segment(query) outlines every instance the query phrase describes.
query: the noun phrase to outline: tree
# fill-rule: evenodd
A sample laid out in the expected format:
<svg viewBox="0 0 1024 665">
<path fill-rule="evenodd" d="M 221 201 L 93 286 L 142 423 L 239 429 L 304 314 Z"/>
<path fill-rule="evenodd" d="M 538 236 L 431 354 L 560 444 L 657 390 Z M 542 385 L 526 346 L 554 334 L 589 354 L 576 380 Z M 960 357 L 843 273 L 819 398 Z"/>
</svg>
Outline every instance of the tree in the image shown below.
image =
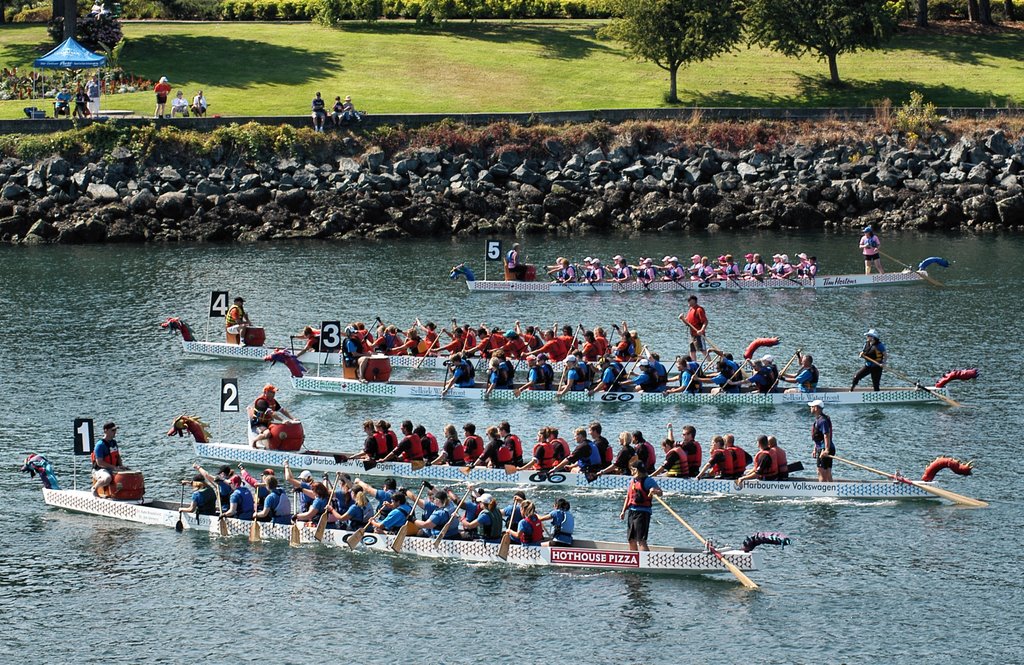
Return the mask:
<svg viewBox="0 0 1024 665">
<path fill-rule="evenodd" d="M 838 55 L 864 49 L 877 48 L 887 41 L 896 29 L 896 18 L 885 0 L 748 0 L 745 13 L 750 41 L 792 57 L 799 57 L 807 53 L 813 53 L 821 60 L 828 60 L 831 84 L 841 86 L 836 61 Z"/>
<path fill-rule="evenodd" d="M 1014 5 L 1012 0 L 1005 0 L 1004 4 L 1006 19 L 1012 21 L 1016 20 L 1016 14 Z"/>
<path fill-rule="evenodd" d="M 917 8 L 915 25 L 924 29 L 928 27 L 928 0 L 917 0 Z"/>
<path fill-rule="evenodd" d="M 610 0 L 611 14 L 617 17 L 601 30 L 601 35 L 624 42 L 630 58 L 652 62 L 670 74 L 669 103 L 678 103 L 677 88 L 677 74 L 680 67 L 708 60 L 731 50 L 741 37 L 741 17 L 734 0 Z"/>
</svg>

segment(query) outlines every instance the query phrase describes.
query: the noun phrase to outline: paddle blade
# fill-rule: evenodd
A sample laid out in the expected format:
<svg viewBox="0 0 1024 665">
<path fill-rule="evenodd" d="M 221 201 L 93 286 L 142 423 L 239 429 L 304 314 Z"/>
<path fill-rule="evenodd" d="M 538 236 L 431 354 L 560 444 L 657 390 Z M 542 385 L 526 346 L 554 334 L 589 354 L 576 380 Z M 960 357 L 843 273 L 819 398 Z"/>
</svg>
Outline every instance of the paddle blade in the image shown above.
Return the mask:
<svg viewBox="0 0 1024 665">
<path fill-rule="evenodd" d="M 906 481 L 925 491 L 953 502 L 960 505 L 979 508 L 989 506 L 987 502 L 958 494 L 954 492 L 914 481 Z"/>
<path fill-rule="evenodd" d="M 468 476 L 471 472 L 473 467 L 469 466 L 466 466 L 459 469 L 461 473 Z"/>
<path fill-rule="evenodd" d="M 510 534 L 507 532 L 503 534 L 503 535 L 497 551 L 497 556 L 503 560 L 507 560 L 509 550 L 511 542 L 510 538 Z"/>
<path fill-rule="evenodd" d="M 518 467 L 512 464 L 504 464 L 504 470 L 506 474 L 511 475 L 518 473 Z"/>
<path fill-rule="evenodd" d="M 259 522 L 253 519 L 250 530 L 249 537 L 249 542 L 259 542 L 261 539 L 261 534 Z"/>
<path fill-rule="evenodd" d="M 788 472 L 795 472 L 804 470 L 804 465 L 799 461 L 795 461 L 787 464 Z"/>
<path fill-rule="evenodd" d="M 301 536 L 299 528 L 297 524 L 292 524 L 290 534 L 289 545 L 293 547 L 299 547 L 301 543 Z"/>
<path fill-rule="evenodd" d="M 318 542 L 322 542 L 324 537 L 327 524 L 328 516 L 326 510 L 321 516 L 319 521 L 315 532 L 314 537 Z"/>
<path fill-rule="evenodd" d="M 742 585 L 749 589 L 759 589 L 759 586 L 741 570 L 734 564 L 726 559 L 721 553 L 716 550 L 712 550 L 713 552 L 731 573 L 740 581 Z"/>
<path fill-rule="evenodd" d="M 369 471 L 377 466 L 377 462 L 374 460 L 365 460 L 363 463 L 364 470 Z"/>
<path fill-rule="evenodd" d="M 225 537 L 229 535 L 227 523 L 225 517 L 219 517 L 219 531 L 220 535 Z"/>
<path fill-rule="evenodd" d="M 401 527 L 391 547 L 393 551 L 397 553 L 401 551 L 405 539 L 409 528 L 409 524 L 408 522 Z"/>
<path fill-rule="evenodd" d="M 365 528 L 361 528 L 346 538 L 346 544 L 352 549 L 356 549 L 363 537 L 365 533 Z"/>
<path fill-rule="evenodd" d="M 181 513 L 179 513 L 179 517 L 177 522 L 175 526 L 175 531 L 179 533 L 183 531 L 184 527 L 182 518 Z"/>
<path fill-rule="evenodd" d="M 417 471 L 425 467 L 426 465 L 425 461 L 421 460 L 414 460 L 410 462 L 411 470 L 413 471 Z"/>
</svg>

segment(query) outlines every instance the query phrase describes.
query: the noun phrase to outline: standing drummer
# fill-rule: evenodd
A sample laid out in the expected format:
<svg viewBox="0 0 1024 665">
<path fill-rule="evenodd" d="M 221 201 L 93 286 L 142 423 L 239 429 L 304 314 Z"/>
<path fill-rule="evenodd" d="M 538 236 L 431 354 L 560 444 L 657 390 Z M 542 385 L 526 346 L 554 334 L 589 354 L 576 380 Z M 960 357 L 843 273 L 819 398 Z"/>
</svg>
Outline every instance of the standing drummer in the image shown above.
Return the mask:
<svg viewBox="0 0 1024 665">
<path fill-rule="evenodd" d="M 115 438 L 117 427 L 114 422 L 107 422 L 103 427 L 103 436 L 96 444 L 92 454 L 93 470 L 93 480 L 92 495 L 98 497 L 100 488 L 109 487 L 113 482 L 116 472 L 128 469 L 123 464 L 119 453 L 118 444 Z"/>
<path fill-rule="evenodd" d="M 881 262 L 880 253 L 880 240 L 873 230 L 873 227 L 869 225 L 863 228 L 863 234 L 859 244 L 865 263 L 865 275 L 870 273 L 873 266 L 880 275 L 884 273 Z"/>
</svg>

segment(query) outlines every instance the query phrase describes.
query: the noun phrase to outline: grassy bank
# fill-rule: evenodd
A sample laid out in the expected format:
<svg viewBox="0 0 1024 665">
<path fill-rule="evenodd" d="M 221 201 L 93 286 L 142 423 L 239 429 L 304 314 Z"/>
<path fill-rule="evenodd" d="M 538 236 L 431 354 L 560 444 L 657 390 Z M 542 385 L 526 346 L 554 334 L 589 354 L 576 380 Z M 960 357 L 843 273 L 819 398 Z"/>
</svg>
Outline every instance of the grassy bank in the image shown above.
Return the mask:
<svg viewBox="0 0 1024 665">
<path fill-rule="evenodd" d="M 596 38 L 601 22 L 590 21 L 455 23 L 446 28 L 423 28 L 407 23 L 351 24 L 337 30 L 304 23 L 128 23 L 123 27 L 128 41 L 121 62 L 131 72 L 154 80 L 165 75 L 189 96 L 202 87 L 212 105 L 211 112 L 227 115 L 270 115 L 307 113 L 313 92 L 321 90 L 325 97 L 352 94 L 358 106 L 372 112 L 436 112 L 523 111 L 664 106 L 667 74 L 652 64 L 625 60 L 621 45 Z M 885 97 L 901 102 L 915 89 L 940 106 L 1004 106 L 1024 103 L 1024 78 L 1019 54 L 1024 52 L 1024 29 L 971 35 L 911 31 L 897 36 L 888 49 L 840 57 L 840 74 L 850 85 L 841 90 L 828 87 L 826 67 L 812 58 L 792 59 L 765 50 L 745 48 L 680 73 L 680 97 L 690 106 L 860 106 Z M 42 26 L 11 25 L 0 27 L 0 67 L 26 67 L 49 46 Z M 149 92 L 107 97 L 103 105 L 152 115 L 153 95 Z M 0 118 L 20 118 L 22 106 L 49 104 L 14 100 L 0 103 Z"/>
</svg>

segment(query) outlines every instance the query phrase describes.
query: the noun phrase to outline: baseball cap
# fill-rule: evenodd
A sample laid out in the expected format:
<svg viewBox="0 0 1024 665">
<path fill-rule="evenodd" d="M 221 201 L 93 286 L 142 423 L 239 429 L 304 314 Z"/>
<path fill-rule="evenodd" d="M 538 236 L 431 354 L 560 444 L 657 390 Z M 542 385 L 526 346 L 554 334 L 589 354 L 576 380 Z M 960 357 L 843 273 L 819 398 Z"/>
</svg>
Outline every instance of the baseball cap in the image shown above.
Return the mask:
<svg viewBox="0 0 1024 665">
<path fill-rule="evenodd" d="M 638 362 L 639 366 L 649 366 L 650 364 L 649 360 L 645 358 L 646 359 L 642 359 Z"/>
<path fill-rule="evenodd" d="M 565 359 L 565 363 L 576 363 L 577 359 L 575 355 L 568 355 Z"/>
<path fill-rule="evenodd" d="M 588 256 L 584 258 L 584 263 L 588 263 L 593 261 L 592 257 Z"/>
<path fill-rule="evenodd" d="M 823 407 L 824 405 L 823 401 L 821 400 L 814 400 L 808 403 L 809 408 L 810 407 Z"/>
<path fill-rule="evenodd" d="M 489 493 L 482 493 L 477 498 L 478 502 L 486 504 L 490 503 L 494 500 L 493 496 Z"/>
<path fill-rule="evenodd" d="M 752 259 L 754 256 L 754 254 L 752 253 L 747 253 L 743 256 L 747 259 Z"/>
<path fill-rule="evenodd" d="M 870 328 L 865 334 L 864 332 L 864 336 L 868 337 L 872 337 L 876 339 L 876 340 L 879 339 L 879 335 L 875 328 Z"/>
<path fill-rule="evenodd" d="M 537 353 L 536 358 L 538 362 L 548 360 L 548 356 L 547 354 L 542 352 L 542 353 Z"/>
<path fill-rule="evenodd" d="M 666 255 L 662 260 L 662 262 L 668 262 L 672 260 L 670 256 Z"/>
<path fill-rule="evenodd" d="M 772 355 L 770 354 L 767 354 L 763 355 L 761 360 L 764 362 L 772 362 L 774 359 Z"/>
<path fill-rule="evenodd" d="M 808 257 L 809 256 L 805 253 L 801 253 L 797 254 L 797 257 L 803 259 L 807 259 Z"/>
<path fill-rule="evenodd" d="M 526 357 L 526 361 L 529 362 L 534 362 L 537 360 L 537 356 L 531 354 Z"/>
<path fill-rule="evenodd" d="M 866 233 L 874 231 L 872 230 L 874 229 L 870 226 L 867 226 L 862 229 L 862 233 Z"/>
<path fill-rule="evenodd" d="M 701 260 L 701 255 L 697 254 L 696 254 L 691 257 L 692 262 L 693 261 L 697 261 Z"/>
<path fill-rule="evenodd" d="M 303 470 L 299 475 L 300 479 L 309 481 L 313 480 L 313 474 L 308 470 Z"/>
<path fill-rule="evenodd" d="M 623 259 L 625 258 L 621 255 L 615 255 L 612 260 L 615 261 L 625 260 Z"/>
</svg>

